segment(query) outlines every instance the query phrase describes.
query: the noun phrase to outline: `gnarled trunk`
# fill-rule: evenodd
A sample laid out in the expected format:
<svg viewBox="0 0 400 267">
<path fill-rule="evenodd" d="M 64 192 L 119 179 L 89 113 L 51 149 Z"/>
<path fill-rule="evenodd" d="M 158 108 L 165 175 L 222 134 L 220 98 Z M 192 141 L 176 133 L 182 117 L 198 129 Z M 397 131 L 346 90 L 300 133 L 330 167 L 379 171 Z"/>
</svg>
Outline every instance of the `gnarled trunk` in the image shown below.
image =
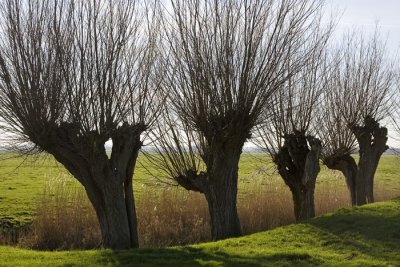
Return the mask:
<svg viewBox="0 0 400 267">
<path fill-rule="evenodd" d="M 331 157 L 324 160 L 324 164 L 329 168 L 335 170 L 341 171 L 345 177 L 346 182 L 349 192 L 351 200 L 352 205 L 354 206 L 357 204 L 356 199 L 356 179 L 358 170 L 357 165 L 353 157 L 349 154 L 345 154 L 345 155 L 338 157 Z"/>
<path fill-rule="evenodd" d="M 387 128 L 381 127 L 377 121 L 373 118 L 368 116 L 364 120 L 364 126 L 353 126 L 351 128 L 356 137 L 359 144 L 359 154 L 360 156 L 358 166 L 358 170 L 356 178 L 356 204 L 361 205 L 374 202 L 374 194 L 373 190 L 375 173 L 380 159 L 382 155 L 388 148 L 386 144 L 387 140 Z"/>
<path fill-rule="evenodd" d="M 294 205 L 294 210 L 296 221 L 299 221 L 315 217 L 314 193 L 317 176 L 320 170 L 319 163 L 319 157 L 321 149 L 321 144 L 318 139 L 310 136 L 305 136 L 304 133 L 297 132 L 285 137 L 285 142 L 278 154 L 274 156 L 274 161 L 277 165 L 278 171 L 285 182 L 289 187 L 291 191 Z"/>
<path fill-rule="evenodd" d="M 110 160 L 108 157 L 104 147 L 105 139 L 97 134 L 90 135 L 80 138 L 72 125 L 67 124 L 58 128 L 50 137 L 57 141 L 53 146 L 49 146 L 46 150 L 50 153 L 83 185 L 92 204 L 96 212 L 101 231 L 102 239 L 102 246 L 114 249 L 126 249 L 138 247 L 137 223 L 135 210 L 132 180 L 133 173 L 139 150 L 142 144 L 140 140 L 140 133 L 144 130 L 144 126 L 140 124 L 136 125 L 131 125 L 125 124 L 121 126 L 112 134 L 113 146 Z"/>
<path fill-rule="evenodd" d="M 88 196 L 96 212 L 100 227 L 102 238 L 102 246 L 107 248 L 118 249 L 126 249 L 138 247 L 137 221 L 136 216 L 132 183 L 132 176 L 128 177 L 124 182 L 116 176 L 116 170 L 112 170 L 106 169 L 105 173 L 95 172 L 96 180 L 92 179 L 84 184 Z"/>
</svg>

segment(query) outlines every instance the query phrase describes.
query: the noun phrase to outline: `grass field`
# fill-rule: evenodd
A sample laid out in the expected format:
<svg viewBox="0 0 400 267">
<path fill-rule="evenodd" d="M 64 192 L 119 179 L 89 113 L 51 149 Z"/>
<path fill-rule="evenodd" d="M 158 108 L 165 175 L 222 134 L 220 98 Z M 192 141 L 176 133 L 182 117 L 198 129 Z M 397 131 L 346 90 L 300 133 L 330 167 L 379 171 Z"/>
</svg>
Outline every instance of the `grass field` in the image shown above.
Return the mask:
<svg viewBox="0 0 400 267">
<path fill-rule="evenodd" d="M 72 187 L 81 187 L 78 183 L 58 164 L 51 158 L 43 157 L 35 161 L 31 159 L 25 160 L 18 158 L 5 159 L 11 155 L 2 155 L 3 158 L 0 162 L 0 223 L 5 221 L 15 224 L 24 224 L 30 222 L 36 210 L 38 199 L 47 185 L 53 183 L 61 178 L 63 182 Z M 287 193 L 287 189 L 282 180 L 274 171 L 274 167 L 265 155 L 253 153 L 244 153 L 241 159 L 239 171 L 239 201 L 245 196 L 253 193 L 254 188 L 266 194 L 279 196 Z M 377 170 L 375 186 L 378 201 L 388 196 L 400 196 L 400 160 L 398 156 L 384 155 Z M 318 177 L 316 189 L 316 205 L 318 210 L 321 203 L 320 199 L 328 193 L 334 202 L 340 192 L 341 196 L 346 189 L 344 180 L 340 173 L 323 168 Z M 135 173 L 134 183 L 136 198 L 140 200 L 142 190 L 160 192 L 174 188 L 163 183 L 167 179 L 159 179 L 148 174 L 143 166 L 139 163 Z M 320 207 L 320 213 L 325 212 L 324 208 Z M 143 163 L 143 156 L 138 160 Z"/>
<path fill-rule="evenodd" d="M 129 251 L 114 252 L 109 250 L 72 251 L 58 252 L 40 252 L 0 246 L 0 266 L 134 266 L 400 266 L 400 199 L 372 204 L 357 208 L 349 209 L 341 209 L 334 213 L 324 215 L 301 224 L 291 225 L 277 228 L 273 230 L 243 237 L 216 242 L 196 245 L 155 249 L 141 249 Z"/>
</svg>

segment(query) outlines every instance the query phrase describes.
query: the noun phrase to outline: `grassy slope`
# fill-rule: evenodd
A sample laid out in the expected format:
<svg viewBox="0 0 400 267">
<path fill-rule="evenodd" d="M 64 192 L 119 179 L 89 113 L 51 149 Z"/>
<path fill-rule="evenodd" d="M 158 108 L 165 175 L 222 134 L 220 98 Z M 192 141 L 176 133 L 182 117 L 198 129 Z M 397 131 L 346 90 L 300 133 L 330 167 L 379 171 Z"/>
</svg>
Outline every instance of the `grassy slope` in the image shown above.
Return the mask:
<svg viewBox="0 0 400 267">
<path fill-rule="evenodd" d="M 22 164 L 20 157 L 15 159 L 0 160 L 0 222 L 3 221 L 9 221 L 23 224 L 30 221 L 37 204 L 36 199 L 43 192 L 46 183 L 57 177 L 63 177 L 70 184 L 76 186 L 77 182 L 66 173 L 65 169 L 56 164 L 54 160 L 48 158 L 39 160 L 35 162 L 28 161 Z M 285 187 L 280 177 L 275 172 L 272 176 L 273 170 L 273 166 L 264 154 L 250 153 L 244 153 L 241 159 L 239 171 L 239 198 L 250 190 L 254 190 L 254 182 L 255 176 L 262 177 L 263 181 L 259 184 L 260 188 L 268 183 L 272 183 L 278 187 L 276 188 Z M 384 155 L 379 165 L 376 176 L 376 187 L 382 189 L 389 188 L 394 191 L 396 196 L 400 196 L 400 180 L 397 174 L 400 172 L 400 159 L 396 156 Z M 136 197 L 140 197 L 140 191 L 143 186 L 160 191 L 165 187 L 156 179 L 148 175 L 145 169 L 139 163 L 135 171 L 135 191 Z M 344 189 L 346 188 L 344 180 L 338 172 L 333 172 L 323 167 L 317 179 L 317 192 L 320 184 L 327 183 L 333 183 L 335 187 Z M 0 159 L 3 157 L 9 155 L 1 155 Z M 143 162 L 143 157 L 138 159 Z"/>
<path fill-rule="evenodd" d="M 334 213 L 325 215 L 311 220 L 306 223 L 281 227 L 271 231 L 255 234 L 249 236 L 211 243 L 189 246 L 158 249 L 147 249 L 119 252 L 114 252 L 106 250 L 56 252 L 38 252 L 17 249 L 10 247 L 0 247 L 0 266 L 145 266 L 268 266 L 312 266 L 316 265 L 335 266 L 400 266 L 400 199 L 379 203 L 351 209 L 341 209 Z"/>
</svg>

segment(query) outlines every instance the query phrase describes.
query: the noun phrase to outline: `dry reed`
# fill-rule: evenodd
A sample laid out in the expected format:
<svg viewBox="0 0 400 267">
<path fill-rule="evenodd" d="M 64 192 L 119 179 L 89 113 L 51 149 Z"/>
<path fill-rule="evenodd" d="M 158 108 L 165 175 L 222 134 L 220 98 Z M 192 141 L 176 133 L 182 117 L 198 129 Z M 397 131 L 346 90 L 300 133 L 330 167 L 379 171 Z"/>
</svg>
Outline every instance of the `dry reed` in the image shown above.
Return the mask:
<svg viewBox="0 0 400 267">
<path fill-rule="evenodd" d="M 185 191 L 180 188 L 167 186 L 161 187 L 142 186 L 136 202 L 138 219 L 138 228 L 141 247 L 155 247 L 196 243 L 210 240 L 210 230 L 207 204 L 202 194 Z M 94 211 L 84 192 L 80 187 L 68 185 L 64 179 L 56 179 L 48 184 L 38 204 L 37 214 L 32 223 L 29 232 L 20 238 L 18 245 L 38 249 L 78 249 L 97 248 L 100 243 L 100 232 Z M 291 194 L 280 178 L 275 175 L 268 176 L 258 173 L 250 173 L 251 182 L 241 184 L 238 197 L 238 210 L 243 234 L 248 234 L 274 228 L 294 222 L 293 209 Z M 338 208 L 350 206 L 348 192 L 341 177 L 334 177 L 317 183 L 315 194 L 316 211 L 317 215 L 333 211 Z M 396 192 L 376 185 L 376 201 L 386 200 L 396 196 Z"/>
<path fill-rule="evenodd" d="M 67 186 L 67 180 L 62 178 L 52 180 L 47 184 L 38 204 L 37 213 L 31 224 L 29 233 L 21 237 L 19 243 L 21 246 L 44 250 L 65 249 L 85 249 L 99 247 L 100 234 L 98 222 L 94 211 L 83 190 L 75 186 Z"/>
</svg>

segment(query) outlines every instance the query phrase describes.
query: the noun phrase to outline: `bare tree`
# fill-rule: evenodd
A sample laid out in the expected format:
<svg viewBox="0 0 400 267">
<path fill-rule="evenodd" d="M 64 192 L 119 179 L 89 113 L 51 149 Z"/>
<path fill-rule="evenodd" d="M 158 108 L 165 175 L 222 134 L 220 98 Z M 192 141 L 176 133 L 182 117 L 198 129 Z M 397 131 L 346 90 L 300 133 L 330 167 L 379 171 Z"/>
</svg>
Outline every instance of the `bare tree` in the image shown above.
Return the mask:
<svg viewBox="0 0 400 267">
<path fill-rule="evenodd" d="M 165 61 L 167 81 L 163 86 L 169 94 L 168 118 L 154 135 L 160 137 L 156 143 L 160 153 L 151 155 L 152 160 L 180 185 L 189 190 L 198 191 L 204 194 L 209 207 L 213 240 L 240 235 L 240 226 L 236 205 L 238 174 L 238 164 L 244 143 L 248 140 L 255 126 L 260 123 L 262 111 L 269 105 L 272 94 L 285 83 L 290 76 L 304 65 L 311 52 L 304 49 L 303 43 L 310 37 L 315 25 L 319 25 L 319 17 L 313 15 L 320 10 L 323 1 L 297 0 L 282 1 L 258 0 L 253 1 L 233 0 L 224 1 L 210 0 L 172 0 L 171 17 L 165 21 L 169 56 Z"/>
<path fill-rule="evenodd" d="M 54 156 L 84 187 L 91 202 L 95 208 L 101 229 L 103 246 L 118 249 L 125 249 L 138 246 L 136 215 L 133 193 L 132 178 L 138 153 L 142 145 L 141 135 L 153 121 L 156 113 L 155 99 L 157 85 L 153 80 L 157 52 L 154 45 L 157 32 L 153 14 L 133 1 L 89 0 L 6 0 L 1 3 L 0 79 L 0 116 L 3 121 L 2 130 L 10 134 L 21 143 L 30 144 L 32 152 L 44 151 Z M 113 144 L 111 155 L 106 154 L 105 142 L 111 139 Z"/>
<path fill-rule="evenodd" d="M 324 143 L 321 155 L 324 165 L 331 169 L 341 171 L 344 175 L 351 199 L 352 205 L 356 205 L 355 188 L 355 178 L 357 174 L 357 164 L 352 155 L 357 149 L 357 141 L 354 135 L 349 129 L 347 124 L 342 117 L 340 113 L 339 103 L 338 99 L 336 99 L 333 91 L 327 89 L 324 94 L 321 105 L 319 120 L 321 122 L 319 130 L 319 134 Z"/>
<path fill-rule="evenodd" d="M 292 193 L 296 221 L 307 219 L 315 216 L 314 199 L 314 192 L 317 176 L 320 170 L 319 161 L 321 149 L 321 143 L 315 134 L 314 127 L 318 123 L 316 114 L 319 100 L 325 85 L 324 79 L 327 69 L 325 48 L 333 26 L 329 25 L 326 29 L 322 29 L 309 40 L 309 44 L 313 49 L 313 53 L 308 62 L 300 71 L 289 78 L 273 96 L 272 105 L 265 110 L 265 123 L 258 125 L 258 136 L 253 141 L 268 154 L 276 165 L 278 172 Z"/>
<path fill-rule="evenodd" d="M 381 120 L 388 117 L 391 112 L 390 100 L 393 85 L 395 81 L 395 74 L 392 62 L 386 55 L 385 44 L 379 41 L 380 37 L 376 34 L 368 39 L 354 32 L 346 35 L 341 46 L 332 53 L 332 71 L 329 76 L 325 92 L 324 103 L 325 107 L 321 114 L 321 126 L 320 135 L 327 145 L 322 153 L 324 164 L 329 168 L 342 171 L 346 179 L 353 205 L 360 205 L 374 201 L 373 190 L 374 176 L 380 157 L 387 148 L 387 129 L 379 124 Z M 358 144 L 360 160 L 357 165 L 351 154 L 355 150 Z"/>
<path fill-rule="evenodd" d="M 396 69 L 397 76 L 396 74 L 396 81 L 393 92 L 392 103 L 393 109 L 390 115 L 392 129 L 394 130 L 396 136 L 392 136 L 393 139 L 398 142 L 400 139 L 399 140 L 400 126 L 400 74 L 398 66 Z"/>
</svg>

